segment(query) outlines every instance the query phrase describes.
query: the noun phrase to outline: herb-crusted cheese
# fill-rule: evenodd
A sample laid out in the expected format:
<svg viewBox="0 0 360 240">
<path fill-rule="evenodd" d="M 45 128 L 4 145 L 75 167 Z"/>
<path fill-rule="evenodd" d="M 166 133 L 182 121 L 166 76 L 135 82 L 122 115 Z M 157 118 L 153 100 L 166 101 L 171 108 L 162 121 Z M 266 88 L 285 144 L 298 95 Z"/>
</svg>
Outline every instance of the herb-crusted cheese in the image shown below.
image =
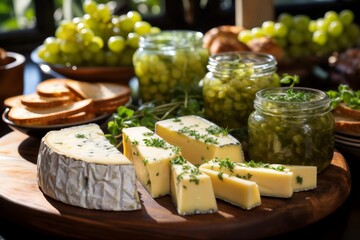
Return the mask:
<svg viewBox="0 0 360 240">
<path fill-rule="evenodd" d="M 43 192 L 48 196 L 65 203 L 85 208 L 117 211 L 124 210 L 124 211 L 141 209 L 141 206 L 136 185 L 136 178 L 133 164 L 107 140 L 99 126 L 95 124 L 88 124 L 79 126 L 66 128 L 58 131 L 50 131 L 42 138 L 37 161 L 38 177 L 38 183 Z"/>
<path fill-rule="evenodd" d="M 221 158 L 216 158 L 200 166 L 201 169 L 210 169 L 216 171 L 220 174 L 223 173 L 243 179 L 250 181 L 256 182 L 259 188 L 260 194 L 261 196 L 265 196 L 286 198 L 290 198 L 293 194 L 293 173 L 287 168 L 282 165 L 276 165 L 260 163 L 256 163 L 252 161 L 240 163 L 235 163 L 231 161 L 227 158 L 219 159 Z"/>
<path fill-rule="evenodd" d="M 132 127 L 123 129 L 123 141 L 124 155 L 130 159 L 134 163 L 137 178 L 140 182 L 150 194 L 154 198 L 166 195 L 170 193 L 170 160 L 180 154 L 180 148 L 171 145 L 146 127 L 139 126 L 141 127 Z"/>
<path fill-rule="evenodd" d="M 249 210 L 261 204 L 261 199 L 259 190 L 258 185 L 254 182 L 242 179 L 232 175 L 227 174 L 223 172 L 218 172 L 211 169 L 203 168 L 200 166 L 199 170 L 210 177 L 215 194 L 216 198 L 220 199 L 247 210 Z"/>
<path fill-rule="evenodd" d="M 218 211 L 216 200 L 211 181 L 210 177 L 205 174 L 201 173 L 198 168 L 193 165 L 189 162 L 185 160 L 182 156 L 178 156 L 170 161 L 171 169 L 171 195 L 175 204 L 177 208 L 178 214 L 183 215 L 214 213 Z"/>
<path fill-rule="evenodd" d="M 231 135 L 224 129 L 205 119 L 198 116 L 191 115 L 159 121 L 155 124 L 155 132 L 171 144 L 180 147 L 183 157 L 195 165 L 200 165 L 203 163 L 216 157 L 222 158 L 224 157 L 228 157 L 235 162 L 243 162 L 244 158 L 241 143 Z"/>
</svg>

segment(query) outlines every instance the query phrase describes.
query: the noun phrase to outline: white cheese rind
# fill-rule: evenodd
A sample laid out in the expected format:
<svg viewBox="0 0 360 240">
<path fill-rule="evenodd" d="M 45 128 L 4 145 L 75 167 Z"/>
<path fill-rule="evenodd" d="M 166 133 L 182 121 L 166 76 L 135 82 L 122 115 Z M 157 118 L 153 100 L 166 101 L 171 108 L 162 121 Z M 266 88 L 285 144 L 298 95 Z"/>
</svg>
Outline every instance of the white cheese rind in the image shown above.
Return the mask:
<svg viewBox="0 0 360 240">
<path fill-rule="evenodd" d="M 140 182 L 153 198 L 161 197 L 170 193 L 170 160 L 180 154 L 179 148 L 171 145 L 146 127 L 139 126 L 141 127 L 123 128 L 123 139 L 124 155 L 132 161 L 135 167 L 136 176 Z M 165 142 L 163 146 L 153 146 L 145 143 L 145 141 L 151 142 L 152 139 Z"/>
<path fill-rule="evenodd" d="M 38 184 L 44 194 L 55 199 L 68 204 L 85 208 L 114 211 L 128 211 L 141 209 L 141 205 L 136 185 L 136 180 L 134 168 L 130 161 L 125 162 L 126 158 L 119 159 L 117 164 L 112 161 L 110 165 L 106 160 L 103 164 L 92 161 L 85 161 L 81 158 L 75 159 L 72 154 L 69 156 L 65 154 L 66 150 L 58 151 L 59 147 L 54 149 L 54 142 L 49 140 L 56 139 L 67 142 L 66 146 L 71 144 L 71 134 L 67 134 L 64 138 L 63 133 L 73 132 L 74 128 L 78 133 L 85 134 L 94 131 L 98 133 L 100 128 L 95 124 L 91 126 L 82 126 L 65 129 L 58 131 L 51 131 L 42 138 L 39 150 L 37 162 L 37 176 Z M 77 151 L 79 156 L 86 155 L 82 147 L 74 145 L 71 151 Z M 106 154 L 107 150 L 98 150 L 104 153 L 96 153 L 101 157 Z M 111 157 L 116 150 L 110 148 Z M 103 141 L 106 146 L 107 140 L 103 135 Z M 96 142 L 103 142 L 96 138 Z M 53 135 L 58 136 L 53 139 Z M 89 143 L 92 140 L 88 139 Z"/>
<path fill-rule="evenodd" d="M 210 177 L 215 194 L 216 198 L 223 200 L 244 209 L 249 210 L 261 204 L 261 199 L 259 190 L 258 185 L 254 182 L 249 181 L 233 176 L 223 173 L 219 177 L 219 172 L 209 169 L 204 168 L 200 166 L 200 171 Z"/>
<path fill-rule="evenodd" d="M 234 176 L 251 181 L 256 182 L 259 188 L 260 194 L 262 196 L 288 198 L 292 197 L 293 193 L 293 174 L 290 170 L 285 168 L 281 171 L 275 170 L 270 168 L 258 167 L 250 167 L 245 164 L 247 163 L 233 163 L 233 167 L 231 170 L 227 167 L 222 167 L 230 164 L 219 164 L 219 160 L 212 160 L 200 166 L 203 168 L 210 169 L 219 172 L 223 172 L 229 174 L 230 176 Z M 278 165 L 274 165 L 275 169 Z"/>
<path fill-rule="evenodd" d="M 214 128 L 220 129 L 216 124 L 198 116 L 190 115 L 181 117 L 159 121 L 155 124 L 155 132 L 171 144 L 180 147 L 183 157 L 195 165 L 200 165 L 207 161 L 218 157 L 220 158 L 227 157 L 231 158 L 233 162 L 244 162 L 244 157 L 242 147 L 239 141 L 229 134 L 224 135 L 222 134 L 213 134 L 207 129 Z"/>
<path fill-rule="evenodd" d="M 285 165 L 292 173 L 293 171 L 293 191 L 296 192 L 311 190 L 316 188 L 317 186 L 317 167 L 315 166 L 310 166 L 290 165 Z"/>
<path fill-rule="evenodd" d="M 187 161 L 183 164 L 173 164 L 173 159 L 171 162 L 171 195 L 177 209 L 178 214 L 183 215 L 203 214 L 214 213 L 218 211 L 217 203 L 211 181 L 210 177 L 205 174 L 201 173 L 194 165 Z M 194 176 L 194 170 L 192 173 L 191 169 L 199 171 Z"/>
</svg>

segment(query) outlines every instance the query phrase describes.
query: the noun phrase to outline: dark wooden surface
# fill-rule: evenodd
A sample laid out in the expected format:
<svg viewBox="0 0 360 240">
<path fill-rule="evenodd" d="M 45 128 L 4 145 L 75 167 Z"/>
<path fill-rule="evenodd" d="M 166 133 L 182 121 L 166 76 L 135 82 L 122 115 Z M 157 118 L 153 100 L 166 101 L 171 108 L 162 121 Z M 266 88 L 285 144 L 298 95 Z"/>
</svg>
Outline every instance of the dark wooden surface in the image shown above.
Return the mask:
<svg viewBox="0 0 360 240">
<path fill-rule="evenodd" d="M 178 215 L 170 196 L 166 196 L 155 200 L 138 184 L 142 205 L 142 210 L 130 212 L 109 212 L 84 209 L 64 204 L 45 196 L 38 187 L 36 180 L 36 160 L 39 143 L 39 139 L 29 137 L 19 132 L 11 132 L 0 139 L 0 216 L 25 227 L 51 236 L 90 239 L 111 239 L 115 236 L 121 236 L 127 238 L 143 239 L 156 236 L 161 239 L 178 239 L 182 238 L 203 239 L 233 239 L 264 238 L 284 234 L 301 229 L 331 215 L 340 208 L 347 199 L 351 190 L 351 180 L 350 171 L 346 161 L 342 154 L 336 151 L 331 166 L 323 172 L 318 175 L 318 187 L 311 191 L 296 193 L 289 199 L 263 197 L 261 206 L 251 210 L 247 211 L 218 200 L 219 212 L 215 214 L 200 215 L 183 217 Z"/>
</svg>

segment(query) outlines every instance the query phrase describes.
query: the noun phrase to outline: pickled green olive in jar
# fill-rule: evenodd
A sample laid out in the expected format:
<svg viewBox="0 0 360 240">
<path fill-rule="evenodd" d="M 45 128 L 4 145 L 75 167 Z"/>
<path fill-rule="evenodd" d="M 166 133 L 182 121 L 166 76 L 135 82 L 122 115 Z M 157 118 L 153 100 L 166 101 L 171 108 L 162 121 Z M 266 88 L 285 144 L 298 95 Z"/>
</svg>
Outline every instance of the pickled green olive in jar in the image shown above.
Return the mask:
<svg viewBox="0 0 360 240">
<path fill-rule="evenodd" d="M 133 54 L 133 62 L 135 73 L 139 83 L 139 96 L 142 102 L 147 102 L 153 100 L 168 100 L 172 99 L 172 92 L 176 89 L 189 92 L 194 87 L 198 87 L 199 83 L 206 73 L 206 65 L 208 61 L 209 54 L 208 50 L 202 47 L 202 43 L 203 33 L 194 31 L 170 30 L 154 34 L 146 35 L 141 38 L 139 44 L 139 49 Z"/>
<path fill-rule="evenodd" d="M 209 58 L 209 62 L 207 67 L 209 71 L 205 76 L 203 80 L 203 93 L 205 113 L 206 117 L 223 127 L 232 128 L 237 128 L 246 127 L 249 114 L 254 110 L 253 103 L 256 92 L 262 89 L 272 87 L 276 87 L 280 86 L 279 76 L 276 73 L 276 60 L 272 55 L 248 52 L 227 52 L 213 55 Z"/>
<path fill-rule="evenodd" d="M 334 146 L 334 120 L 330 110 L 331 101 L 327 94 L 319 90 L 307 88 L 283 88 L 264 89 L 256 93 L 256 98 L 254 102 L 255 111 L 249 116 L 248 125 L 248 141 L 249 145 L 248 153 L 250 159 L 259 162 L 299 165 L 305 165 L 316 166 L 318 173 L 330 165 L 333 156 Z"/>
</svg>

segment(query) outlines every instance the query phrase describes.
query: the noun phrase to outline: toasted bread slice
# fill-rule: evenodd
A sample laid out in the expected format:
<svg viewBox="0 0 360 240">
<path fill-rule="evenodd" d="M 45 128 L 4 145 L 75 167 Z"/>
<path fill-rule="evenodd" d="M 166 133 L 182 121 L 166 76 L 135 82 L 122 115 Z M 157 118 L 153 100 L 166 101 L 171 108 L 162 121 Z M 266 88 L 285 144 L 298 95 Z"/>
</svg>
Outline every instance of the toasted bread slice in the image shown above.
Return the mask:
<svg viewBox="0 0 360 240">
<path fill-rule="evenodd" d="M 33 108 L 49 108 L 56 107 L 72 103 L 73 101 L 71 97 L 70 96 L 52 97 L 45 97 L 41 96 L 36 93 L 32 93 L 34 94 L 23 95 L 23 96 L 20 100 L 22 104 L 28 107 Z"/>
<path fill-rule="evenodd" d="M 337 105 L 337 106 L 334 110 L 338 116 L 350 117 L 351 118 L 354 120 L 360 120 L 360 110 L 349 108 L 351 107 L 346 106 L 346 104 L 342 103 L 341 103 Z"/>
<path fill-rule="evenodd" d="M 360 134 L 360 120 L 354 119 L 353 117 L 349 116 L 345 116 L 340 112 L 333 112 L 333 113 L 335 120 L 335 130 L 337 131 L 351 134 L 352 133 Z"/>
<path fill-rule="evenodd" d="M 92 99 L 94 102 L 94 104 L 102 104 L 111 101 L 115 101 L 123 98 L 127 96 L 130 96 L 131 92 L 130 87 L 119 84 L 113 83 L 90 83 L 73 80 L 66 80 L 65 83 L 69 90 L 77 96 L 82 99 Z"/>
<path fill-rule="evenodd" d="M 64 124 L 79 122 L 84 121 L 95 118 L 96 115 L 92 113 L 86 112 L 80 112 L 66 117 L 53 120 L 47 122 L 46 125 Z"/>
<path fill-rule="evenodd" d="M 25 107 L 15 107 L 11 108 L 8 115 L 10 120 L 19 125 L 45 125 L 47 122 L 62 118 L 81 112 L 90 110 L 92 106 L 92 99 L 85 99 L 68 105 L 57 107 L 45 109 L 37 109 Z"/>
<path fill-rule="evenodd" d="M 4 105 L 7 107 L 12 107 L 23 106 L 21 102 L 21 100 L 23 97 L 23 95 L 19 95 L 11 97 L 5 99 L 4 101 Z"/>
<path fill-rule="evenodd" d="M 65 82 L 66 79 L 56 78 L 51 78 L 53 79 L 48 79 L 39 83 L 36 90 L 39 95 L 45 97 L 56 97 L 69 96 L 73 95 L 71 91 L 66 87 Z"/>
<path fill-rule="evenodd" d="M 92 111 L 93 112 L 96 114 L 107 113 L 111 113 L 115 112 L 118 107 L 121 106 L 122 106 L 129 102 L 130 98 L 129 96 L 113 101 L 109 101 L 103 104 L 99 104 L 98 102 L 93 104 Z"/>
</svg>

